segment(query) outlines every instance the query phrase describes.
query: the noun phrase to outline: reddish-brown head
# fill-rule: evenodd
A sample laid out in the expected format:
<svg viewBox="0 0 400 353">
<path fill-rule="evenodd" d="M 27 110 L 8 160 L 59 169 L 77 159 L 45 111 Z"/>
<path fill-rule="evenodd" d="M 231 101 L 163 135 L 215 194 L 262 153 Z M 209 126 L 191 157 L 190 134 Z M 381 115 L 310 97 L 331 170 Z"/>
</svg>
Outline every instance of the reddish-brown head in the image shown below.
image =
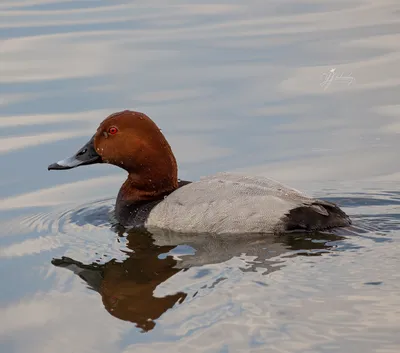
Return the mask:
<svg viewBox="0 0 400 353">
<path fill-rule="evenodd" d="M 146 168 L 156 169 L 163 173 L 168 172 L 172 172 L 176 173 L 176 162 L 170 146 L 160 130 L 154 122 L 146 115 L 142 113 L 131 111 L 122 111 L 111 115 L 104 120 L 100 125 L 94 137 L 94 146 L 96 151 L 101 157 L 104 162 L 116 165 L 126 170 L 130 173 L 138 172 Z"/>
<path fill-rule="evenodd" d="M 138 185 L 147 185 L 146 189 L 156 189 L 160 190 L 175 188 L 177 187 L 177 166 L 176 161 L 170 146 L 162 133 L 155 123 L 146 115 L 142 113 L 127 110 L 121 112 L 115 113 L 106 118 L 100 125 L 94 137 L 94 146 L 96 151 L 101 157 L 103 162 L 112 164 L 120 167 L 124 169 L 129 173 L 129 177 L 131 181 Z"/>
<path fill-rule="evenodd" d="M 128 179 L 121 188 L 119 198 L 126 200 L 152 199 L 173 191 L 178 187 L 177 170 L 177 164 L 170 146 L 156 124 L 145 114 L 128 110 L 115 113 L 106 118 L 100 125 L 92 139 L 72 157 L 66 159 L 50 165 L 48 169 L 69 169 L 84 165 L 99 163 L 109 163 L 125 169 L 129 174 Z"/>
</svg>

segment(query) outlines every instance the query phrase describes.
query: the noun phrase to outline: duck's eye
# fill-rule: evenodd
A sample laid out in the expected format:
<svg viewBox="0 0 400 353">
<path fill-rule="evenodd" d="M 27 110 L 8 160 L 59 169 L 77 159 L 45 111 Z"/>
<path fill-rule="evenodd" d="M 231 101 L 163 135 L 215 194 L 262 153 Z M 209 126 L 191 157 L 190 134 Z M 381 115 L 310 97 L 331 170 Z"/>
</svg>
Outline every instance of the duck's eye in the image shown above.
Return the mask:
<svg viewBox="0 0 400 353">
<path fill-rule="evenodd" d="M 110 127 L 108 131 L 109 134 L 113 135 L 117 133 L 118 132 L 118 128 L 116 127 Z"/>
</svg>

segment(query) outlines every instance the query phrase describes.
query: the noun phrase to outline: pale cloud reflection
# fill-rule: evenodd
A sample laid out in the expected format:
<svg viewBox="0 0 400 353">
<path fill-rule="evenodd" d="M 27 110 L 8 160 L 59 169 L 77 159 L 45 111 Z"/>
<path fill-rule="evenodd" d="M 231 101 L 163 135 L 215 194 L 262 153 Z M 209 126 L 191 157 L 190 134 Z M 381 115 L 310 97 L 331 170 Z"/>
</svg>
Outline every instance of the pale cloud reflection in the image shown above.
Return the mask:
<svg viewBox="0 0 400 353">
<path fill-rule="evenodd" d="M 118 23 L 137 20 L 154 20 L 159 23 L 172 22 L 179 24 L 188 23 L 188 16 L 214 16 L 222 14 L 230 14 L 242 11 L 244 6 L 238 5 L 216 4 L 204 4 L 190 5 L 170 2 L 169 4 L 159 3 L 158 8 L 161 12 L 154 12 L 148 5 L 134 4 L 120 4 L 87 8 L 56 10 L 22 10 L 8 9 L 0 14 L 3 19 L 0 28 L 59 26 L 65 25 L 92 24 L 100 24 Z"/>
<path fill-rule="evenodd" d="M 0 116 L 0 128 L 19 126 L 25 126 L 51 124 L 63 123 L 73 121 L 75 125 L 77 123 L 90 125 L 94 122 L 99 122 L 107 116 L 116 110 L 110 109 L 105 110 L 100 110 L 84 111 L 73 113 L 38 114 L 26 115 Z"/>
<path fill-rule="evenodd" d="M 201 97 L 205 95 L 210 92 L 199 89 L 182 89 L 180 90 L 176 90 L 156 91 L 140 94 L 135 96 L 135 100 L 145 103 L 153 102 L 157 103 L 167 101 L 186 100 L 191 99 L 195 99 Z"/>
<path fill-rule="evenodd" d="M 62 237 L 53 235 L 45 237 L 40 237 L 33 239 L 28 239 L 24 241 L 0 248 L 0 257 L 19 257 L 23 256 L 36 254 L 47 251 L 53 250 L 63 246 Z"/>
<path fill-rule="evenodd" d="M 17 150 L 39 145 L 72 138 L 89 135 L 92 132 L 89 129 L 85 130 L 76 130 L 38 134 L 27 136 L 21 136 L 2 138 L 0 146 L 0 154 L 8 153 Z"/>
<path fill-rule="evenodd" d="M 388 106 L 384 106 L 376 107 L 375 111 L 380 115 L 384 117 L 390 121 L 386 121 L 386 124 L 383 125 L 380 130 L 385 133 L 390 134 L 399 134 L 400 132 L 400 105 L 386 105 Z"/>
<path fill-rule="evenodd" d="M 225 157 L 232 154 L 233 150 L 229 148 L 216 146 L 210 139 L 207 142 L 208 136 L 201 136 L 201 134 L 197 134 L 192 136 L 173 135 L 169 136 L 171 146 L 177 159 L 179 163 L 198 163 L 206 161 L 210 161 L 217 158 Z"/>
<path fill-rule="evenodd" d="M 54 290 L 46 293 L 37 293 L 33 297 L 20 300 L 0 309 L 0 338 L 12 338 L 14 348 L 19 352 L 44 353 L 54 352 L 67 353 L 71 352 L 71 346 L 73 351 L 82 352 L 118 352 L 118 343 L 122 335 L 129 330 L 129 325 L 123 322 L 118 322 L 110 315 L 106 314 L 96 293 L 90 292 L 83 292 L 79 289 L 82 284 L 80 278 L 76 282 L 76 288 L 73 292 L 63 293 Z M 38 332 L 43 332 L 47 332 L 46 336 L 37 336 Z M 23 335 L 23 340 L 17 339 Z"/>
<path fill-rule="evenodd" d="M 98 76 L 109 70 L 110 66 L 123 69 L 126 65 L 133 66 L 164 59 L 174 54 L 170 51 L 143 50 L 139 53 L 129 52 L 122 56 L 111 42 L 105 41 L 86 43 L 71 42 L 66 39 L 49 36 L 11 39 L 3 41 L 1 46 L 2 54 L 2 74 L 0 78 L 1 83 L 40 81 Z M 120 64 L 116 66 L 110 64 L 116 62 Z"/>
<path fill-rule="evenodd" d="M 21 330 L 31 329 L 37 326 L 41 326 L 52 320 L 56 319 L 60 311 L 60 307 L 54 307 L 50 311 L 49 304 L 44 301 L 35 301 L 29 300 L 24 302 L 16 303 L 12 306 L 4 307 L 0 309 L 2 321 L 0 319 L 0 336 L 10 335 L 16 331 Z M 21 318 L 25 318 L 22 321 Z"/>
<path fill-rule="evenodd" d="M 0 8 L 9 8 L 22 7 L 40 5 L 50 4 L 61 3 L 75 2 L 77 0 L 19 0 L 7 1 L 7 0 L 0 3 Z"/>
<path fill-rule="evenodd" d="M 7 210 L 19 208 L 40 207 L 46 207 L 72 203 L 76 203 L 78 201 L 88 201 L 95 198 L 101 198 L 115 196 L 119 186 L 121 185 L 124 180 L 124 175 L 115 175 L 111 176 L 107 176 L 54 186 L 40 190 L 3 199 L 0 200 L 0 210 Z"/>
<path fill-rule="evenodd" d="M 3 73 L 0 78 L 0 82 L 21 82 L 79 77 L 88 77 L 97 75 L 106 69 L 104 60 L 94 60 L 95 57 L 102 58 L 107 54 L 107 49 L 94 43 L 88 44 L 82 44 L 62 43 L 62 40 L 55 41 L 49 40 L 45 41 L 38 39 L 10 39 L 3 42 L 1 47 L 2 53 L 2 69 Z M 28 56 L 29 60 L 25 60 Z"/>
<path fill-rule="evenodd" d="M 247 172 L 253 174 L 262 175 L 273 178 L 280 181 L 290 183 L 305 183 L 312 184 L 318 181 L 328 182 L 335 181 L 338 187 L 339 183 L 343 181 L 356 180 L 366 180 L 389 175 L 393 178 L 398 178 L 398 166 L 392 162 L 397 158 L 397 150 L 385 147 L 371 147 L 363 149 L 362 154 L 359 150 L 351 151 L 347 151 L 345 155 L 340 153 L 325 153 L 321 156 L 316 156 L 301 158 L 291 161 L 284 161 L 235 169 L 235 171 Z"/>
<path fill-rule="evenodd" d="M 21 93 L 17 94 L 2 94 L 0 97 L 0 108 L 3 108 L 9 105 L 28 101 L 39 97 L 43 95 L 41 94 L 36 94 L 28 93 L 22 94 L 24 93 Z M 0 125 L 3 118 L 3 117 L 0 117 Z"/>
</svg>

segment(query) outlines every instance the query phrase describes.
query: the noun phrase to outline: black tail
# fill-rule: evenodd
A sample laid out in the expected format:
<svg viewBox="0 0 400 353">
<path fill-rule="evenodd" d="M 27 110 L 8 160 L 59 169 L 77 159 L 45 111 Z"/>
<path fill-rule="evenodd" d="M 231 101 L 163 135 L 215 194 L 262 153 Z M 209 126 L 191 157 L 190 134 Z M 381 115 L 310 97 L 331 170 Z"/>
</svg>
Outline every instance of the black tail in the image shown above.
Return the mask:
<svg viewBox="0 0 400 353">
<path fill-rule="evenodd" d="M 313 203 L 295 208 L 290 211 L 288 215 L 286 215 L 285 224 L 286 231 L 317 231 L 326 230 L 339 227 L 346 227 L 352 224 L 351 220 L 347 214 L 339 208 L 336 204 L 321 200 L 315 200 Z"/>
</svg>

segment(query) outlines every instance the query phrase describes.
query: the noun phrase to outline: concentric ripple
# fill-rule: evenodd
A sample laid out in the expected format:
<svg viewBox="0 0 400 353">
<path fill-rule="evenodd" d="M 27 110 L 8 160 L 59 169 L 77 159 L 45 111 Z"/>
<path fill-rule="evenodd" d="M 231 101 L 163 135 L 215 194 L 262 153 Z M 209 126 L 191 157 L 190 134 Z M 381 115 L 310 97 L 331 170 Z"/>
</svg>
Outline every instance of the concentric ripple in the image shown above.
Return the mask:
<svg viewBox="0 0 400 353">
<path fill-rule="evenodd" d="M 113 223 L 113 215 L 114 199 L 104 199 L 65 210 L 58 208 L 46 212 L 42 212 L 35 214 L 6 221 L 2 225 L 3 231 L 12 241 L 8 240 L 8 244 L 0 249 L 0 256 L 12 257 L 52 250 L 62 247 L 66 249 L 67 253 L 74 252 L 74 256 L 80 258 L 90 255 L 90 258 L 98 254 L 105 257 L 114 256 L 118 258 L 123 255 L 120 251 L 124 249 L 123 245 L 114 232 L 110 230 Z M 38 234 L 34 239 L 29 236 L 33 233 Z"/>
</svg>

